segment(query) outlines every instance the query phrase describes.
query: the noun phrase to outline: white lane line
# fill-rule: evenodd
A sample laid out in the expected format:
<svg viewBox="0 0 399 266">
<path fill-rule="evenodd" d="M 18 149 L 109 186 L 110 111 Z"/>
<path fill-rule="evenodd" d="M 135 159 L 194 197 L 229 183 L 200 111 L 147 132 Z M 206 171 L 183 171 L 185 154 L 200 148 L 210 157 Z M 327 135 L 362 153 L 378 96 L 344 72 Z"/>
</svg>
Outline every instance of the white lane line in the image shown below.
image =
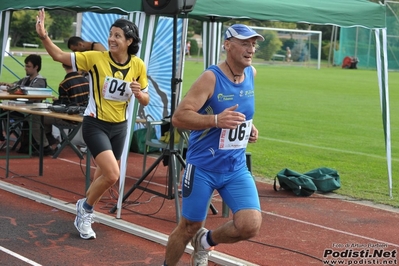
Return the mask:
<svg viewBox="0 0 399 266">
<path fill-rule="evenodd" d="M 312 226 L 331 231 L 336 232 L 347 235 L 353 236 L 367 240 L 369 240 L 375 242 L 381 243 L 396 247 L 399 247 L 399 245 L 382 240 L 380 240 L 356 234 L 350 232 L 344 231 L 321 225 L 310 222 L 289 217 L 271 212 L 263 211 L 264 210 L 260 211 L 265 214 L 292 221 Z M 221 199 L 213 198 L 213 200 L 222 202 L 222 200 Z"/>
<path fill-rule="evenodd" d="M 281 215 L 270 212 L 264 211 L 262 211 L 263 213 L 277 217 L 288 220 L 304 224 L 309 225 L 327 230 L 356 237 L 375 242 L 386 244 L 390 246 L 399 247 L 399 245 L 398 244 L 390 243 L 386 241 L 376 239 L 356 234 L 345 231 L 340 230 L 309 222 Z"/>
<path fill-rule="evenodd" d="M 86 164 L 84 163 L 74 161 L 69 159 L 61 158 L 55 158 L 62 161 L 71 163 L 72 164 L 78 165 L 82 167 L 86 167 Z M 96 169 L 96 166 L 92 164 L 90 164 L 90 168 L 92 169 Z"/>
<path fill-rule="evenodd" d="M 325 150 L 338 152 L 350 154 L 357 155 L 365 156 L 374 158 L 386 160 L 386 156 L 382 156 L 371 154 L 353 151 L 339 149 L 327 147 L 318 146 L 310 144 L 302 143 L 278 139 L 271 138 L 259 136 L 258 138 L 266 140 L 284 143 L 296 145 L 310 148 L 314 148 L 321 149 Z M 392 158 L 393 161 L 399 161 L 399 159 L 397 158 Z"/>
<path fill-rule="evenodd" d="M 61 158 L 57 158 L 55 159 L 61 160 L 65 162 L 77 165 L 81 165 L 82 167 L 86 167 L 86 164 L 82 164 L 68 159 Z M 165 184 L 156 183 L 156 182 L 151 181 L 147 183 L 152 185 L 159 186 L 164 188 L 167 187 Z M 133 180 L 139 180 L 139 178 L 126 175 L 126 179 L 129 178 Z M 95 166 L 91 166 L 91 169 L 96 169 L 96 167 Z"/>
<path fill-rule="evenodd" d="M 42 266 L 42 265 L 35 262 L 20 255 L 16 253 L 1 246 L 0 247 L 0 251 L 2 251 L 21 260 L 31 265 L 36 266 Z"/>
</svg>

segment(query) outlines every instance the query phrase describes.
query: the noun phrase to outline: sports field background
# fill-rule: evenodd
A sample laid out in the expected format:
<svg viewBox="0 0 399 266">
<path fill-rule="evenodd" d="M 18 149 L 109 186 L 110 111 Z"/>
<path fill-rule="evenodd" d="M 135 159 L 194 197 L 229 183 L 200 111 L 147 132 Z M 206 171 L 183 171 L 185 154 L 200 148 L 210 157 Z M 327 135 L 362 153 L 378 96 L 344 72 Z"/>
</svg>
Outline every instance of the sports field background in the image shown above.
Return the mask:
<svg viewBox="0 0 399 266">
<path fill-rule="evenodd" d="M 256 79 L 256 111 L 254 122 L 259 131 L 259 139 L 257 143 L 248 145 L 248 151 L 252 153 L 253 171 L 256 177 L 272 180 L 277 173 L 284 168 L 289 168 L 298 172 L 305 172 L 320 167 L 328 167 L 336 169 L 340 174 L 342 187 L 335 193 L 399 207 L 399 119 L 397 115 L 399 111 L 399 72 L 390 72 L 389 76 L 392 147 L 393 199 L 389 197 L 386 156 L 379 91 L 377 81 L 377 72 L 373 70 L 352 70 L 323 66 L 320 70 L 281 63 L 272 65 L 257 61 L 254 65 L 258 73 Z M 48 55 L 43 55 L 43 64 L 41 74 L 48 79 L 49 86 L 56 90 L 65 73 L 60 63 L 53 61 Z M 203 70 L 202 60 L 193 57 L 185 62 L 183 82 L 183 95 Z M 10 57 L 5 57 L 5 65 L 15 71 L 21 77 L 25 75 L 23 67 Z M 0 81 L 10 82 L 18 80 L 4 68 Z M 23 64 L 24 56 L 16 57 Z"/>
</svg>

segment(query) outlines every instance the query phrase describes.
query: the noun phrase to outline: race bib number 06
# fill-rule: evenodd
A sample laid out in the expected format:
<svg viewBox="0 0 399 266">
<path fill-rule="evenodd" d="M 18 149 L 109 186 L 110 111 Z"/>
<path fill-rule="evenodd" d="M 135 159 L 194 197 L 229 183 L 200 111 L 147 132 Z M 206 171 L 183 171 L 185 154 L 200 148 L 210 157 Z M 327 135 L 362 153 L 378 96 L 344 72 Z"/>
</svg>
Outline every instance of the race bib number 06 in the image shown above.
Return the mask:
<svg viewBox="0 0 399 266">
<path fill-rule="evenodd" d="M 225 150 L 234 149 L 239 149 L 246 148 L 248 143 L 252 128 L 252 120 L 248 120 L 239 125 L 236 129 L 222 129 L 219 141 L 219 149 Z"/>
<path fill-rule="evenodd" d="M 110 77 L 106 77 L 104 83 L 102 91 L 103 95 L 104 98 L 108 100 L 121 101 L 128 101 L 132 95 L 132 91 L 130 87 L 130 83 L 116 78 Z"/>
</svg>

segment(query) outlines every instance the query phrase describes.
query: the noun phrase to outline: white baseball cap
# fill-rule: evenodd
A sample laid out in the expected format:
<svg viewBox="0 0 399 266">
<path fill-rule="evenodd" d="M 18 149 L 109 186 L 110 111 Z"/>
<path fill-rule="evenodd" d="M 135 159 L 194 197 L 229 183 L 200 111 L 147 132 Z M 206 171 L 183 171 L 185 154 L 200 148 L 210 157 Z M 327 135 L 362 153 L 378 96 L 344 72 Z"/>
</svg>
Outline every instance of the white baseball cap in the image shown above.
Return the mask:
<svg viewBox="0 0 399 266">
<path fill-rule="evenodd" d="M 251 28 L 243 24 L 234 24 L 227 29 L 225 33 L 225 40 L 233 37 L 242 40 L 251 39 L 249 38 L 257 37 L 257 40 L 261 41 L 265 41 L 263 36 L 259 34 Z"/>
</svg>

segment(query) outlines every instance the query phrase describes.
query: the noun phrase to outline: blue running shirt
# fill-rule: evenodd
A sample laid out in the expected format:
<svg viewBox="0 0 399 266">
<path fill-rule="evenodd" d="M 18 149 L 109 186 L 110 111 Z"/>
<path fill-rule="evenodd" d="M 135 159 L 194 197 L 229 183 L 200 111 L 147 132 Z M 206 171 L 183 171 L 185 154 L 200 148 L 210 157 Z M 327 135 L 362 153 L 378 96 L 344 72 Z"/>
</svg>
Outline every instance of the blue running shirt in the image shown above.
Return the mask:
<svg viewBox="0 0 399 266">
<path fill-rule="evenodd" d="M 189 144 L 189 148 L 187 152 L 187 163 L 194 165 L 213 172 L 224 173 L 231 172 L 246 166 L 246 162 L 245 151 L 252 125 L 252 120 L 254 113 L 254 81 L 253 70 L 251 66 L 245 68 L 244 73 L 245 78 L 243 82 L 239 84 L 234 83 L 228 79 L 218 66 L 213 65 L 206 69 L 213 72 L 216 77 L 216 83 L 212 97 L 206 101 L 204 105 L 198 112 L 201 114 L 218 114 L 227 108 L 238 104 L 236 111 L 243 113 L 246 117 L 246 122 L 242 123 L 237 129 L 231 130 L 224 130 L 215 127 L 202 130 L 193 130 L 190 135 Z"/>
</svg>

